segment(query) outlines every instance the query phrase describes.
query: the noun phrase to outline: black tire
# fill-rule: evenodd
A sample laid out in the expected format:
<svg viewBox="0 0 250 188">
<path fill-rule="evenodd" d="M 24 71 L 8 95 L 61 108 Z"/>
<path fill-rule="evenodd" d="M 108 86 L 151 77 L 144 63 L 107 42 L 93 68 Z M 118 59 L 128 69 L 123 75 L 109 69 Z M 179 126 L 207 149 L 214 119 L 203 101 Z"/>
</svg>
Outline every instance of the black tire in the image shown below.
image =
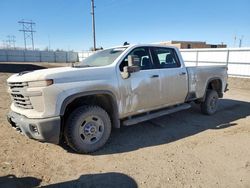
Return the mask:
<svg viewBox="0 0 250 188">
<path fill-rule="evenodd" d="M 110 118 L 108 114 L 105 110 L 98 106 L 82 106 L 73 111 L 69 116 L 66 122 L 65 127 L 64 133 L 65 139 L 68 145 L 78 153 L 88 153 L 93 152 L 99 149 L 106 143 L 109 138 L 111 131 L 111 123 Z"/>
<path fill-rule="evenodd" d="M 215 113 L 216 113 L 218 105 L 218 93 L 214 90 L 208 90 L 206 94 L 206 96 L 205 101 L 201 103 L 201 111 L 202 113 L 207 115 L 211 115 Z"/>
</svg>

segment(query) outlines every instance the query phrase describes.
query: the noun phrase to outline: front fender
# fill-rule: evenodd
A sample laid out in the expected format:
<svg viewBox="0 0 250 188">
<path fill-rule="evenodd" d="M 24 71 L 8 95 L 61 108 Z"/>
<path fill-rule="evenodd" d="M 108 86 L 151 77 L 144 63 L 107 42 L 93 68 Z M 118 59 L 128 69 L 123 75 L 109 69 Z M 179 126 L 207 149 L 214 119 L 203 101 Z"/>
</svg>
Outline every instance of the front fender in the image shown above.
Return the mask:
<svg viewBox="0 0 250 188">
<path fill-rule="evenodd" d="M 95 91 L 91 91 L 76 93 L 69 96 L 64 99 L 61 105 L 60 111 L 60 115 L 63 116 L 64 116 L 67 106 L 72 103 L 72 102 L 78 98 L 85 97 L 85 96 L 102 95 L 104 94 L 107 95 L 111 97 L 112 104 L 112 115 L 111 120 L 112 118 L 113 126 L 116 128 L 120 128 L 120 123 L 118 110 L 117 99 L 115 95 L 110 91 L 106 90 L 97 90 Z"/>
</svg>

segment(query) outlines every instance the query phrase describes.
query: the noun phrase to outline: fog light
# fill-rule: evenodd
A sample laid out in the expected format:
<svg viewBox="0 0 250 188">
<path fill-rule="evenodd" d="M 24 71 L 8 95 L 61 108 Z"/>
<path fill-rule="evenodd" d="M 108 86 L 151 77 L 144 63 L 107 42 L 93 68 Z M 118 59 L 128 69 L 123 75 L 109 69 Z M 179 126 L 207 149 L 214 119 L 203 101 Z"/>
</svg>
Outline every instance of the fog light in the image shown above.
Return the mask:
<svg viewBox="0 0 250 188">
<path fill-rule="evenodd" d="M 37 126 L 33 124 L 29 124 L 29 125 L 31 132 L 36 133 L 34 134 L 39 134 L 39 132 Z"/>
</svg>

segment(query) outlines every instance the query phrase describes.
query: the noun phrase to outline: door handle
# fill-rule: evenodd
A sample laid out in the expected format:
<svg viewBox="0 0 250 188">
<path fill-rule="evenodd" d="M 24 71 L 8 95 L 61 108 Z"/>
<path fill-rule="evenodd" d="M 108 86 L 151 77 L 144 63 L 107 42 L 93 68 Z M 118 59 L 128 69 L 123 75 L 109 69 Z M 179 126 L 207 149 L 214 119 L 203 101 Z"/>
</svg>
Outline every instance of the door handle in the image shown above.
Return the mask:
<svg viewBox="0 0 250 188">
<path fill-rule="evenodd" d="M 159 77 L 159 75 L 152 75 L 151 78 L 155 78 Z"/>
<path fill-rule="evenodd" d="M 186 72 L 182 72 L 178 75 L 186 75 Z"/>
</svg>

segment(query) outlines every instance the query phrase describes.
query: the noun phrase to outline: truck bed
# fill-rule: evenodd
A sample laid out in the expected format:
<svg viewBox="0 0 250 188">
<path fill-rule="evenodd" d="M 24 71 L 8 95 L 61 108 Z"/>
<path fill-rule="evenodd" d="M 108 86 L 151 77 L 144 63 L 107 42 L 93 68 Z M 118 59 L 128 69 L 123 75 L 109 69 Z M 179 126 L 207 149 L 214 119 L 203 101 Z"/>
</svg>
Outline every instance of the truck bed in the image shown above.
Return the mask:
<svg viewBox="0 0 250 188">
<path fill-rule="evenodd" d="M 189 93 L 195 96 L 195 98 L 202 98 L 204 95 L 207 85 L 207 83 L 213 79 L 218 79 L 221 81 L 223 92 L 225 88 L 227 81 L 227 67 L 225 66 L 201 66 L 197 67 L 187 67 L 188 76 L 188 80 L 189 86 L 188 85 Z"/>
</svg>

